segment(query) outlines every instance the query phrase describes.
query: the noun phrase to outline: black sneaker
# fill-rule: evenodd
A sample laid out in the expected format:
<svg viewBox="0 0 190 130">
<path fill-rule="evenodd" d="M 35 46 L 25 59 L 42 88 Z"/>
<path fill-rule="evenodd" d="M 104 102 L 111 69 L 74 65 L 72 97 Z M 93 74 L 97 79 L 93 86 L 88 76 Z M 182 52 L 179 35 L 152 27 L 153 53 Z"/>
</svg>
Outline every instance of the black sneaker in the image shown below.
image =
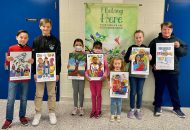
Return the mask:
<svg viewBox="0 0 190 130">
<path fill-rule="evenodd" d="M 174 109 L 173 111 L 177 116 L 181 118 L 185 118 L 186 115 L 179 109 Z"/>
<path fill-rule="evenodd" d="M 154 116 L 155 116 L 159 117 L 162 113 L 162 111 L 161 107 L 155 107 L 154 110 Z"/>
</svg>

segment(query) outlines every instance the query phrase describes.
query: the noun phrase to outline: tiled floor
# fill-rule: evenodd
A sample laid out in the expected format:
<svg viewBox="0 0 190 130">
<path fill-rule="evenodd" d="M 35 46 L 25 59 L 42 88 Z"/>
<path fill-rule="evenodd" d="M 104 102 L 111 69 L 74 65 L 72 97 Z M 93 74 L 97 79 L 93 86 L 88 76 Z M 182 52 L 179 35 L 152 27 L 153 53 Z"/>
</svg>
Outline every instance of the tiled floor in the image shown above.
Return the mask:
<svg viewBox="0 0 190 130">
<path fill-rule="evenodd" d="M 47 112 L 47 103 L 45 102 L 43 103 L 43 107 L 42 118 L 40 123 L 38 127 L 33 127 L 30 123 L 30 125 L 26 127 L 21 125 L 18 118 L 19 103 L 17 100 L 15 104 L 14 120 L 12 125 L 11 130 L 28 130 L 26 129 L 33 130 L 190 130 L 190 108 L 182 108 L 182 109 L 186 114 L 187 117 L 184 119 L 178 118 L 175 114 L 171 112 L 172 108 L 163 108 L 163 113 L 164 114 L 159 117 L 154 117 L 153 114 L 152 110 L 152 106 L 147 106 L 149 105 L 144 106 L 142 110 L 144 114 L 142 120 L 132 119 L 127 118 L 127 113 L 128 109 L 129 108 L 124 106 L 123 108 L 128 108 L 123 110 L 121 117 L 121 121 L 120 123 L 116 122 L 109 122 L 109 118 L 110 114 L 109 110 L 109 106 L 103 106 L 102 111 L 103 109 L 103 114 L 101 118 L 99 119 L 90 119 L 89 116 L 91 105 L 90 103 L 86 103 L 84 109 L 85 107 L 85 116 L 82 117 L 78 116 L 71 116 L 70 113 L 73 108 L 72 103 L 73 102 L 61 102 L 57 103 L 57 107 L 56 111 L 57 117 L 58 120 L 57 125 L 50 125 L 49 122 L 49 118 Z M 6 101 L 4 100 L 0 100 L 0 124 L 2 125 L 4 121 L 5 115 Z M 34 106 L 33 101 L 29 101 L 28 104 L 27 111 L 27 115 L 31 120 L 33 119 L 34 111 Z"/>
</svg>

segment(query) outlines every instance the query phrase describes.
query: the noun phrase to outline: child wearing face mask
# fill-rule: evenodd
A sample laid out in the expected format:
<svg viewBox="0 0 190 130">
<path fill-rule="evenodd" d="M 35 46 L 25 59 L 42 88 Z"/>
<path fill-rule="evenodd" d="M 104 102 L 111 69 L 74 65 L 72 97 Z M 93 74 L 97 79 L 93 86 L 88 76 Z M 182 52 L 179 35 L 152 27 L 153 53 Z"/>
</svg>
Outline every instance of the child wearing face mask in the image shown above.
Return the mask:
<svg viewBox="0 0 190 130">
<path fill-rule="evenodd" d="M 108 66 L 105 55 L 104 57 L 104 73 L 101 79 L 102 80 L 91 80 L 88 75 L 87 71 L 86 70 L 85 75 L 90 84 L 91 95 L 92 103 L 92 110 L 90 116 L 90 118 L 95 117 L 95 118 L 99 118 L 101 115 L 101 104 L 102 98 L 101 93 L 103 80 L 107 77 L 108 70 Z M 103 53 L 102 48 L 102 43 L 98 41 L 95 41 L 93 45 L 93 50 L 92 52 L 96 54 L 101 54 Z"/>
<path fill-rule="evenodd" d="M 79 116 L 83 116 L 84 114 L 83 106 L 84 96 L 84 92 L 85 80 L 77 80 L 73 79 L 72 82 L 73 92 L 74 108 L 71 113 L 71 115 L 74 115 L 79 114 Z M 84 47 L 83 40 L 81 39 L 75 39 L 74 43 L 73 44 L 74 49 L 75 49 L 73 53 L 83 54 L 85 53 L 84 51 Z M 80 102 L 78 107 L 78 99 L 79 97 L 79 102 Z M 69 68 L 69 66 L 66 67 Z"/>
</svg>

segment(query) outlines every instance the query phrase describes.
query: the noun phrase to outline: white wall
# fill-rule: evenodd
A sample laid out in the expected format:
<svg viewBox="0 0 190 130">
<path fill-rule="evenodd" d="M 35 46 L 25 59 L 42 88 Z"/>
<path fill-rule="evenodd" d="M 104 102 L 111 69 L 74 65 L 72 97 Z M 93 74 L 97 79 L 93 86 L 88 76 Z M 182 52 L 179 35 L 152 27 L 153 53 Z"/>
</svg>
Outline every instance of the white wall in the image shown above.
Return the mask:
<svg viewBox="0 0 190 130">
<path fill-rule="evenodd" d="M 121 3 L 138 4 L 142 4 L 142 6 L 139 6 L 139 10 L 138 25 L 137 29 L 142 29 L 145 33 L 145 44 L 149 45 L 149 43 L 153 38 L 157 36 L 157 35 L 160 30 L 160 25 L 163 21 L 164 5 L 164 0 L 60 0 L 60 36 L 62 51 L 62 62 L 61 83 L 60 81 L 61 86 L 60 91 L 61 100 L 67 100 L 71 99 L 72 101 L 72 87 L 71 80 L 67 80 L 67 68 L 66 68 L 68 60 L 68 53 L 72 51 L 73 51 L 73 47 L 72 47 L 74 39 L 78 38 L 82 38 L 84 41 L 85 15 L 84 17 L 85 13 L 84 3 L 91 3 L 89 2 L 96 3 Z M 154 96 L 154 79 L 152 73 L 151 73 L 145 83 L 144 88 L 143 100 L 146 101 L 152 101 Z M 102 92 L 103 100 L 103 104 L 109 104 L 109 99 L 108 90 L 106 86 L 104 85 Z M 90 93 L 89 86 L 88 82 L 86 82 L 85 89 L 85 98 L 90 100 Z"/>
</svg>

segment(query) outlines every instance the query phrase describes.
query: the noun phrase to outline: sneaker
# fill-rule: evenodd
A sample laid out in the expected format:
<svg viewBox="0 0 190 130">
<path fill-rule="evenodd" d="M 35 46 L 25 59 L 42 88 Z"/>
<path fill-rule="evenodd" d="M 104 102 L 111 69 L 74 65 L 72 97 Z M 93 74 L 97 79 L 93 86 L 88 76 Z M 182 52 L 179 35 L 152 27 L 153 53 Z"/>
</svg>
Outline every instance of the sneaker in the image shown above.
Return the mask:
<svg viewBox="0 0 190 130">
<path fill-rule="evenodd" d="M 121 116 L 119 115 L 117 115 L 117 122 L 121 122 Z"/>
<path fill-rule="evenodd" d="M 154 116 L 158 116 L 157 117 L 161 115 L 162 114 L 162 110 L 161 107 L 155 107 L 154 110 Z"/>
<path fill-rule="evenodd" d="M 97 119 L 101 117 L 102 113 L 101 115 L 101 111 L 100 111 L 95 114 L 95 118 L 97 118 Z"/>
<path fill-rule="evenodd" d="M 83 116 L 84 115 L 84 111 L 82 107 L 80 107 L 79 110 L 79 116 Z"/>
<path fill-rule="evenodd" d="M 185 118 L 186 115 L 180 110 L 182 109 L 174 109 L 173 111 L 177 116 L 181 118 Z"/>
<path fill-rule="evenodd" d="M 76 115 L 78 111 L 78 108 L 76 107 L 72 110 L 71 115 Z"/>
<path fill-rule="evenodd" d="M 128 118 L 133 119 L 135 118 L 134 113 L 135 112 L 130 110 L 127 115 Z"/>
<path fill-rule="evenodd" d="M 11 127 L 12 121 L 13 120 L 6 120 L 3 125 L 2 128 L 3 129 L 7 129 Z"/>
<path fill-rule="evenodd" d="M 33 126 L 37 126 L 39 124 L 41 116 L 41 114 L 35 114 L 32 124 Z"/>
<path fill-rule="evenodd" d="M 26 117 L 20 117 L 20 121 L 22 125 L 27 126 L 29 123 L 29 119 Z"/>
<path fill-rule="evenodd" d="M 115 115 L 111 115 L 110 120 L 110 122 L 113 122 L 115 119 Z"/>
<path fill-rule="evenodd" d="M 91 112 L 90 114 L 90 118 L 95 117 L 95 113 L 97 112 Z"/>
<path fill-rule="evenodd" d="M 54 125 L 58 122 L 57 121 L 55 113 L 49 113 L 50 124 L 53 125 Z"/>
<path fill-rule="evenodd" d="M 141 120 L 142 118 L 142 112 L 140 111 L 135 111 L 135 113 L 134 114 L 137 119 Z"/>
</svg>

